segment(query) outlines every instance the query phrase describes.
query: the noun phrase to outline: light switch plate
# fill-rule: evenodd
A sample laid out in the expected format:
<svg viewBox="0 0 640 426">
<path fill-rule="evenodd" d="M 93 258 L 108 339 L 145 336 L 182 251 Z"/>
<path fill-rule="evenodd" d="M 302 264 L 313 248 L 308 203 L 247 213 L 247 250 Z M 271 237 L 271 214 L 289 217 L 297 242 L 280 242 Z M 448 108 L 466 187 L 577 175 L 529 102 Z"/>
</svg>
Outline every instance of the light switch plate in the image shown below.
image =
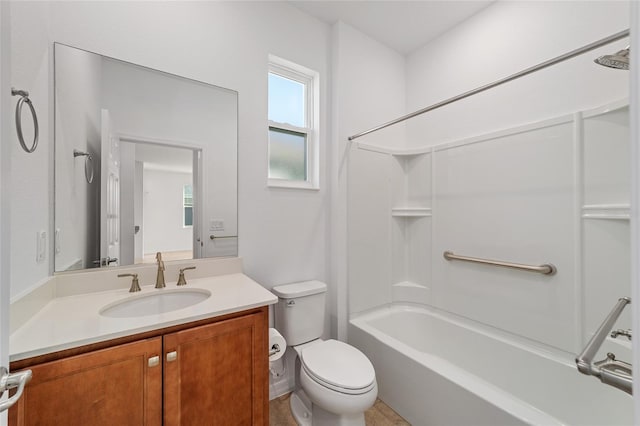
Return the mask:
<svg viewBox="0 0 640 426">
<path fill-rule="evenodd" d="M 47 240 L 47 231 L 37 231 L 36 240 L 36 263 L 42 263 L 46 260 Z"/>
<path fill-rule="evenodd" d="M 211 219 L 210 222 L 210 231 L 215 232 L 220 232 L 224 231 L 224 221 L 219 219 Z"/>
</svg>

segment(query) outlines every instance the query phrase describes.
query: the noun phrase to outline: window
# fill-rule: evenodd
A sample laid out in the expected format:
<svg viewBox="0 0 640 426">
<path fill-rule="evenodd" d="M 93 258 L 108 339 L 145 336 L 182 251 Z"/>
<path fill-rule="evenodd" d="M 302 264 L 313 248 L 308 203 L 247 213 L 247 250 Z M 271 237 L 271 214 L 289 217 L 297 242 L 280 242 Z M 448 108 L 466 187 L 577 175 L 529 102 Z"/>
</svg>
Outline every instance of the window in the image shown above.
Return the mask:
<svg viewBox="0 0 640 426">
<path fill-rule="evenodd" d="M 193 226 L 193 192 L 192 185 L 183 185 L 183 227 L 189 227 Z"/>
<path fill-rule="evenodd" d="M 269 186 L 314 189 L 318 189 L 319 160 L 318 153 L 318 74 L 308 69 L 276 57 L 270 56 L 268 79 L 268 94 L 269 142 L 268 177 Z"/>
</svg>

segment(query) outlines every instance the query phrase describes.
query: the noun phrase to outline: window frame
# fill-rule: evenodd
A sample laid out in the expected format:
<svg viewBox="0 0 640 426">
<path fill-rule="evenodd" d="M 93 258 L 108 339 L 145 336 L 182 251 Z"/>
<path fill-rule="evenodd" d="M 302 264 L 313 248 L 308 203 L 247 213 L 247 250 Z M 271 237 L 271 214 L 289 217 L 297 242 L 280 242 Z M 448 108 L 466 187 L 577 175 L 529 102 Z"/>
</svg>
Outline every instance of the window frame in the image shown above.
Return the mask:
<svg viewBox="0 0 640 426">
<path fill-rule="evenodd" d="M 319 74 L 307 68 L 269 54 L 268 74 L 274 74 L 284 78 L 298 82 L 304 86 L 304 127 L 268 120 L 267 136 L 268 140 L 267 172 L 268 186 L 286 188 L 319 190 L 319 104 Z M 306 180 L 294 180 L 274 178 L 269 177 L 269 167 L 271 156 L 271 145 L 268 131 L 272 129 L 301 134 L 305 134 L 306 172 Z"/>
</svg>

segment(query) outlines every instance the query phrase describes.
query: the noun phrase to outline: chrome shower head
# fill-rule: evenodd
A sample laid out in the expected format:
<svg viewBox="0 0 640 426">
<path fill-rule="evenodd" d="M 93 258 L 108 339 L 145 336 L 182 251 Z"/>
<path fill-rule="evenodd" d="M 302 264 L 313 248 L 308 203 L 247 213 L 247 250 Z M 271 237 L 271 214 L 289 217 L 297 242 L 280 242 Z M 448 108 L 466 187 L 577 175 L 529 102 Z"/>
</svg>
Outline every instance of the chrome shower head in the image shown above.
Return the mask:
<svg viewBox="0 0 640 426">
<path fill-rule="evenodd" d="M 594 60 L 595 63 L 608 67 L 618 69 L 629 70 L 629 57 L 630 49 L 628 45 L 625 49 L 619 51 L 612 55 L 605 55 L 601 56 Z"/>
</svg>

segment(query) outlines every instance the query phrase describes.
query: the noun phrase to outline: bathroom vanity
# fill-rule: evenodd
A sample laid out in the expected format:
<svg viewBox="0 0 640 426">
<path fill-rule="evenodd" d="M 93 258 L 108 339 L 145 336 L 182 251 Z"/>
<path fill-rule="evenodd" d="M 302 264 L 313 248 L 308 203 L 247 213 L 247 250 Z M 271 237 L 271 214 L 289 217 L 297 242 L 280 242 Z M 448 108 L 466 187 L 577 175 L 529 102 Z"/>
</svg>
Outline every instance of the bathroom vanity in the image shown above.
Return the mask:
<svg viewBox="0 0 640 426">
<path fill-rule="evenodd" d="M 268 306 L 276 301 L 275 296 L 243 274 L 235 273 L 191 279 L 186 287 L 211 294 L 206 299 L 186 308 L 149 315 L 140 304 L 141 317 L 104 317 L 104 307 L 167 291 L 176 292 L 175 282 L 168 282 L 166 290 L 144 285 L 136 296 L 122 288 L 86 294 L 74 294 L 52 299 L 30 320 L 12 333 L 12 356 L 11 371 L 30 368 L 33 376 L 19 402 L 9 411 L 10 425 L 48 424 L 53 425 L 129 425 L 268 424 Z M 239 259 L 199 261 L 199 269 L 205 263 L 239 263 Z M 74 283 L 57 282 L 57 292 L 65 293 Z"/>
</svg>

